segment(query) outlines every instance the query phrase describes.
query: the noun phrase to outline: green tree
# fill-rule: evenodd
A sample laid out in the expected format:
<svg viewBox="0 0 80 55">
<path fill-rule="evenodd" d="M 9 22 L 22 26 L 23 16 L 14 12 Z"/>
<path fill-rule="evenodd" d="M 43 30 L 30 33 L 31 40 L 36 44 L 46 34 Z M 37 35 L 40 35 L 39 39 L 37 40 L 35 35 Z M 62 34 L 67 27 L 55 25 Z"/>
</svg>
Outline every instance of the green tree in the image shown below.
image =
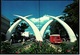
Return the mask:
<svg viewBox="0 0 80 55">
<path fill-rule="evenodd" d="M 80 35 L 79 34 L 79 4 L 78 6 L 79 2 L 78 0 L 74 0 L 73 3 L 70 4 L 66 6 L 63 12 L 65 14 L 61 17 L 60 18 L 60 19 L 67 23 L 72 29 L 75 33 L 76 34 Z M 68 37 L 67 33 L 63 27 L 56 21 L 57 22 L 52 22 L 50 26 L 51 28 L 50 27 L 51 34 L 54 34 L 54 31 L 55 31 L 61 35 L 62 36 L 64 36 Z M 55 29 L 59 28 L 58 29 L 58 30 Z M 79 39 L 78 37 L 77 39 Z M 54 29 L 55 30 L 53 30 L 53 29 Z M 67 35 L 65 35 L 65 34 L 66 34 Z"/>
<path fill-rule="evenodd" d="M 65 13 L 64 18 L 65 18 L 65 22 L 72 28 L 76 35 L 77 33 L 79 36 L 79 0 L 74 0 L 72 4 L 67 5 L 64 11 L 63 12 Z"/>
<path fill-rule="evenodd" d="M 50 35 L 49 37 L 49 33 L 46 33 L 45 36 L 46 39 L 49 39 Z"/>
<path fill-rule="evenodd" d="M 59 27 L 55 25 L 57 25 L 57 21 L 55 19 L 50 25 L 50 32 L 51 30 L 50 34 L 59 34 L 58 28 Z"/>
<path fill-rule="evenodd" d="M 25 23 L 21 23 L 20 30 L 21 28 L 21 32 L 24 32 L 26 28 L 30 27 L 29 26 L 29 25 Z"/>
<path fill-rule="evenodd" d="M 14 33 L 14 39 L 19 40 L 17 39 L 22 39 L 24 37 L 21 37 L 21 32 L 25 32 L 25 29 L 29 27 L 29 25 L 25 23 L 20 23 L 16 28 L 13 33 Z M 17 19 L 14 19 L 12 24 L 10 25 L 13 25 L 18 19 L 19 21 L 19 18 L 15 18 Z"/>
</svg>

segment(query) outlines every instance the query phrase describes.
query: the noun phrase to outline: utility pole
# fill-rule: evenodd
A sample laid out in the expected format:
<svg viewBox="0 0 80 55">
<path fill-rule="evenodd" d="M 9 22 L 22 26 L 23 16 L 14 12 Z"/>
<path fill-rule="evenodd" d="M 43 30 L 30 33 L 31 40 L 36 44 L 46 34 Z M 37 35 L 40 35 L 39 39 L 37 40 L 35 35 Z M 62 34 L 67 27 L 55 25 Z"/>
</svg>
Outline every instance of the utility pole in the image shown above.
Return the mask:
<svg viewBox="0 0 80 55">
<path fill-rule="evenodd" d="M 39 1 L 39 18 L 40 16 L 40 0 Z M 39 32 L 40 30 L 40 17 L 39 19 Z"/>
</svg>

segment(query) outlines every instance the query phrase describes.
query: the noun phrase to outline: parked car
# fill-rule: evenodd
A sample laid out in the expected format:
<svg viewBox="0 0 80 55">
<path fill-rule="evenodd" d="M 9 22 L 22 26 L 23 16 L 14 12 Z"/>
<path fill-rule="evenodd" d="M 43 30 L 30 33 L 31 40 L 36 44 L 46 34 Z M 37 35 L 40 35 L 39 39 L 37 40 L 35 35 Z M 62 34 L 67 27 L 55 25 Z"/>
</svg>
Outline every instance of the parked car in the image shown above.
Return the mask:
<svg viewBox="0 0 80 55">
<path fill-rule="evenodd" d="M 50 42 L 53 43 L 62 43 L 62 39 L 61 39 L 59 34 L 52 34 L 54 35 L 50 35 Z"/>
</svg>

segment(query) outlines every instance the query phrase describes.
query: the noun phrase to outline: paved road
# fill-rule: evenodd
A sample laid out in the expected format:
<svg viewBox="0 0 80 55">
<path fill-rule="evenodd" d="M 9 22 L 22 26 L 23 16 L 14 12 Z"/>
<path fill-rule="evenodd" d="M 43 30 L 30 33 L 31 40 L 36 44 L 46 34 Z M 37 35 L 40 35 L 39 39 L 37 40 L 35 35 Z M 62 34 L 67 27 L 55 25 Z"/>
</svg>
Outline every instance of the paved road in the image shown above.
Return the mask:
<svg viewBox="0 0 80 55">
<path fill-rule="evenodd" d="M 23 43 L 25 42 L 19 43 L 12 44 L 13 46 L 18 47 L 24 47 L 24 49 L 26 49 L 30 48 L 30 46 L 34 43 L 30 41 L 31 42 L 27 42 Z"/>
</svg>

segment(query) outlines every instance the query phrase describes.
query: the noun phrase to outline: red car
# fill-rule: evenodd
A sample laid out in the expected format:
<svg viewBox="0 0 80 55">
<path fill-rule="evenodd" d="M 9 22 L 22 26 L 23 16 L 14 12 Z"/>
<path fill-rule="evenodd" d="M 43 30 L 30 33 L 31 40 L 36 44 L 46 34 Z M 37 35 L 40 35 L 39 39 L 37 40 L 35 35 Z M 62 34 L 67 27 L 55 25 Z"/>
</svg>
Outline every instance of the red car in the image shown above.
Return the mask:
<svg viewBox="0 0 80 55">
<path fill-rule="evenodd" d="M 50 42 L 53 43 L 62 43 L 62 39 L 61 39 L 59 34 L 52 34 L 54 35 L 50 35 Z"/>
</svg>

